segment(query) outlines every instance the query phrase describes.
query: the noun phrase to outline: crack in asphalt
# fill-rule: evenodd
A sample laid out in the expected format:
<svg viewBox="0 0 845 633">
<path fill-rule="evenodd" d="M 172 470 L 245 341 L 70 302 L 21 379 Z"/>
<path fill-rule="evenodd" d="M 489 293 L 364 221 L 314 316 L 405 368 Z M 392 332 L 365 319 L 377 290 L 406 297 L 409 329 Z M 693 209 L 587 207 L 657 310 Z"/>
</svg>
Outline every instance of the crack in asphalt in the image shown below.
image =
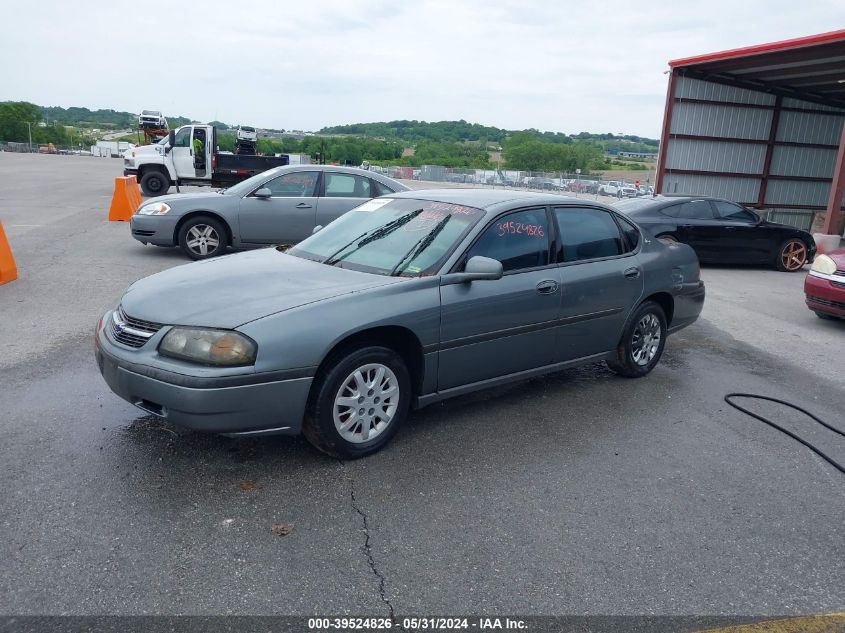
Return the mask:
<svg viewBox="0 0 845 633">
<path fill-rule="evenodd" d="M 350 474 L 348 474 L 350 485 L 350 499 L 352 507 L 362 520 L 363 530 L 365 537 L 363 548 L 367 561 L 369 567 L 378 580 L 379 584 L 379 596 L 382 601 L 388 608 L 390 617 L 393 620 L 395 616 L 394 608 L 387 596 L 385 586 L 386 581 L 385 577 L 376 565 L 372 552 L 368 518 L 367 514 L 361 509 L 357 502 L 355 494 L 355 485 L 354 477 Z M 338 460 L 342 469 L 346 471 L 346 465 L 342 460 Z"/>
</svg>

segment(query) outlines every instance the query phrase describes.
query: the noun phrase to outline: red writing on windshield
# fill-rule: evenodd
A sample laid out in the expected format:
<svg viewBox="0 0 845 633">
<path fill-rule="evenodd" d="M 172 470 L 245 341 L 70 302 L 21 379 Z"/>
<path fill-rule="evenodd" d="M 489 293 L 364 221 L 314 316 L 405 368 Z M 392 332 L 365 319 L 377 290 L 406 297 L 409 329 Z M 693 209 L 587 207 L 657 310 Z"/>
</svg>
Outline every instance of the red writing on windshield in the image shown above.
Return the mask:
<svg viewBox="0 0 845 633">
<path fill-rule="evenodd" d="M 428 209 L 432 211 L 437 211 L 454 214 L 462 214 L 473 215 L 479 213 L 479 210 L 475 208 L 452 204 L 437 202 L 433 202 L 429 205 Z"/>
<path fill-rule="evenodd" d="M 527 224 L 511 221 L 510 221 L 497 224 L 498 236 L 503 236 L 507 235 L 520 234 L 526 235 L 532 237 L 544 237 L 543 226 L 532 224 Z"/>
</svg>

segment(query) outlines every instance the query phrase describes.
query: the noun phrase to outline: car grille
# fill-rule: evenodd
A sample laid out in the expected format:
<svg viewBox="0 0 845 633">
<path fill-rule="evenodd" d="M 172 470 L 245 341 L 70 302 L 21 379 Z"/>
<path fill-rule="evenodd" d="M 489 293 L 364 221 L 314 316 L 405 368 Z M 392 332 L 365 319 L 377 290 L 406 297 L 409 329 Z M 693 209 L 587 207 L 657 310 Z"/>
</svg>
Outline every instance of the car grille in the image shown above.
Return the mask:
<svg viewBox="0 0 845 633">
<path fill-rule="evenodd" d="M 150 338 L 162 328 L 162 324 L 152 322 L 134 318 L 127 315 L 121 306 L 117 306 L 119 307 L 113 312 L 111 322 L 111 331 L 112 335 L 116 341 L 127 346 L 135 348 L 139 348 L 145 344 Z"/>
<path fill-rule="evenodd" d="M 823 305 L 840 309 L 845 309 L 845 302 L 839 302 L 826 299 L 818 297 L 807 295 L 807 300 L 811 302 L 816 303 Z"/>
</svg>

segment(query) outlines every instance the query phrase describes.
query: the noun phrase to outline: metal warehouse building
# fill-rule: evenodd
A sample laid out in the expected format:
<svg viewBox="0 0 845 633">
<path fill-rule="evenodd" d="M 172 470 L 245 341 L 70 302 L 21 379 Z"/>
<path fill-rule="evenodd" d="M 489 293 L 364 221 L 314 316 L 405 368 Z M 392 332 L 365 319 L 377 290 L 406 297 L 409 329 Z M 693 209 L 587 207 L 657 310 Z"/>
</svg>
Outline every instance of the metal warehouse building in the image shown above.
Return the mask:
<svg viewBox="0 0 845 633">
<path fill-rule="evenodd" d="M 671 61 L 656 183 L 657 192 L 719 196 L 768 213 L 771 219 L 827 233 L 842 233 L 845 179 L 845 30 Z"/>
</svg>

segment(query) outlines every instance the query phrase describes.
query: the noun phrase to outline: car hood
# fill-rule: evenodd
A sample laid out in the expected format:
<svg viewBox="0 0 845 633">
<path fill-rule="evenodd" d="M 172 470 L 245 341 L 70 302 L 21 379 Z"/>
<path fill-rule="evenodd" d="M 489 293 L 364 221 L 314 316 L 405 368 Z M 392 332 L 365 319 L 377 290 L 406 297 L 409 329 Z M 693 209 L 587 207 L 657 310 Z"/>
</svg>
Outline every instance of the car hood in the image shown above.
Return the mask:
<svg viewBox="0 0 845 633">
<path fill-rule="evenodd" d="M 357 292 L 389 284 L 402 282 L 402 278 L 364 273 L 322 264 L 281 253 L 273 247 L 182 265 L 144 278 L 131 285 L 121 301 L 124 311 L 133 318 L 171 325 L 186 325 L 225 328 L 233 328 L 274 313 L 345 294 Z"/>
</svg>

